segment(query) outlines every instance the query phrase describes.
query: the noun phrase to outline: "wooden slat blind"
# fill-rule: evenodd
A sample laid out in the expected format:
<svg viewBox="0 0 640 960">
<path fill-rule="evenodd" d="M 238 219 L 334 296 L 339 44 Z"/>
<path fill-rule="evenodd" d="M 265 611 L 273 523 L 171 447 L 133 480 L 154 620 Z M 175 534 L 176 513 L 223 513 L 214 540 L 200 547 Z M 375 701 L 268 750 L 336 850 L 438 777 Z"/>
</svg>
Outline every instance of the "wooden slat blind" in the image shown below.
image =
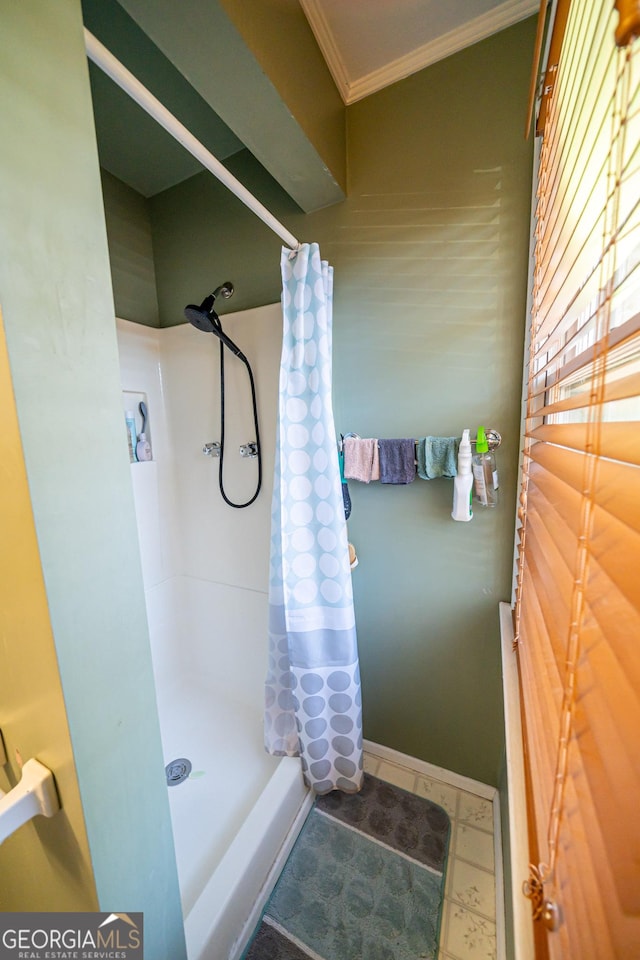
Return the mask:
<svg viewBox="0 0 640 960">
<path fill-rule="evenodd" d="M 523 468 L 518 531 L 518 580 L 514 615 L 522 694 L 530 810 L 530 849 L 535 860 L 525 888 L 534 903 L 537 954 L 560 960 L 640 959 L 640 142 L 639 41 L 627 30 L 628 46 L 616 47 L 617 18 L 611 0 L 573 0 L 563 15 L 561 50 L 554 55 L 553 83 L 544 100 L 544 120 L 537 195 L 534 278 Z"/>
</svg>

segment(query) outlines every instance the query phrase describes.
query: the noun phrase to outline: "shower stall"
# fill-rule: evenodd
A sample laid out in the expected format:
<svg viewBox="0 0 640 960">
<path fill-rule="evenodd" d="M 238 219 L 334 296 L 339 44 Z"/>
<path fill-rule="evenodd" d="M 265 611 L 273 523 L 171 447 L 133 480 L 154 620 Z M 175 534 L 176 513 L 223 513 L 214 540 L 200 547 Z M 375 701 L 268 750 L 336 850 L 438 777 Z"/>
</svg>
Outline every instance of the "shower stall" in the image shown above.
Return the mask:
<svg viewBox="0 0 640 960">
<path fill-rule="evenodd" d="M 117 320 L 124 411 L 148 410 L 147 436 L 153 459 L 131 465 L 154 673 L 189 960 L 236 960 L 258 919 L 272 883 L 312 803 L 297 758 L 268 756 L 263 747 L 264 684 L 267 668 L 268 606 L 271 506 L 283 308 L 278 304 L 225 316 L 224 332 L 213 306 L 218 295 L 227 300 L 234 288 L 226 281 L 199 305 L 185 307 L 188 324 L 159 330 Z M 85 28 L 86 55 L 293 250 L 300 248 L 299 241 Z M 222 468 L 213 456 L 224 435 Z"/>
<path fill-rule="evenodd" d="M 282 320 L 282 307 L 278 304 L 224 316 L 225 333 L 251 359 L 256 379 L 263 465 L 262 492 L 246 509 L 232 510 L 223 500 L 218 487 L 218 459 L 203 454 L 203 447 L 220 441 L 219 341 L 186 324 L 159 330 L 117 320 L 124 410 L 138 409 L 139 401 L 146 404 L 153 460 L 131 464 L 157 698 L 189 958 L 237 959 L 259 915 L 265 895 L 311 804 L 297 759 L 270 757 L 263 748 L 263 691 L 267 657 L 267 601 L 271 502 Z M 257 460 L 239 452 L 256 439 L 250 387 L 244 363 L 225 348 L 226 425 L 224 483 L 235 501 L 250 501 L 256 487 Z"/>
</svg>

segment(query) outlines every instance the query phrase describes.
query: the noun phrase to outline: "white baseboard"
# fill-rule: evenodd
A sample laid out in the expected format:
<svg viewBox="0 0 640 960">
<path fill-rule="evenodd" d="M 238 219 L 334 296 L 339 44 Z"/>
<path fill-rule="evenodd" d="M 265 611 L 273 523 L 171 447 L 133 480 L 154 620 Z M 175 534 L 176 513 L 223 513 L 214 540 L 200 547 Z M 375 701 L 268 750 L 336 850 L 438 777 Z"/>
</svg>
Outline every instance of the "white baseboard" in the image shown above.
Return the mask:
<svg viewBox="0 0 640 960">
<path fill-rule="evenodd" d="M 497 795 L 495 788 L 486 784 L 407 755 L 388 747 L 380 745 L 368 740 L 364 740 L 364 751 L 377 758 L 406 767 L 420 774 L 450 785 L 495 803 Z"/>
</svg>

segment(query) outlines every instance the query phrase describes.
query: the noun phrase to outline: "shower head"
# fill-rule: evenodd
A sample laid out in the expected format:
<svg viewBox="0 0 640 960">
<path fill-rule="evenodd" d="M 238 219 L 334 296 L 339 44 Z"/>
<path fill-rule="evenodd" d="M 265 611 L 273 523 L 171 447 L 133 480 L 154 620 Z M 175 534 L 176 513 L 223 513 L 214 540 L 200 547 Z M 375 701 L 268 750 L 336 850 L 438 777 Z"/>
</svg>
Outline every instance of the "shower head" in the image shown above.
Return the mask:
<svg viewBox="0 0 640 960">
<path fill-rule="evenodd" d="M 225 282 L 211 294 L 198 306 L 191 304 L 185 308 L 184 315 L 189 322 L 201 331 L 213 333 L 217 337 L 239 358 L 246 362 L 245 356 L 237 346 L 222 330 L 219 318 L 213 308 L 216 297 L 220 294 L 225 300 L 233 295 L 233 285 L 229 282 Z"/>
<path fill-rule="evenodd" d="M 217 330 L 220 326 L 219 319 L 213 308 L 213 304 L 219 295 L 224 299 L 228 299 L 234 294 L 234 287 L 232 282 L 226 281 L 215 289 L 199 306 L 191 304 L 186 307 L 184 313 L 189 322 L 198 328 L 206 332 L 212 332 L 217 334 Z"/>
<path fill-rule="evenodd" d="M 205 332 L 216 332 L 216 324 L 219 323 L 219 319 L 213 308 L 214 298 L 213 294 L 209 296 L 198 306 L 191 304 L 186 307 L 184 311 L 185 317 L 192 325 Z"/>
</svg>

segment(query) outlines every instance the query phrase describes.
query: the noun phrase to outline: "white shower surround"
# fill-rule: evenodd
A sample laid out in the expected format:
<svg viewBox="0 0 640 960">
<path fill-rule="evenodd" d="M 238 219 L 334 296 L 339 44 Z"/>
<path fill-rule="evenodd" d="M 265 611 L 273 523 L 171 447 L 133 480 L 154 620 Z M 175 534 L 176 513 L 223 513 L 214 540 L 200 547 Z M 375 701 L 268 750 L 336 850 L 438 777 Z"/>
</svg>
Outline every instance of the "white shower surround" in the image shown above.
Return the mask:
<svg viewBox="0 0 640 960">
<path fill-rule="evenodd" d="M 266 895 L 274 862 L 291 844 L 297 822 L 310 802 L 297 760 L 267 756 L 263 747 L 263 691 L 267 652 L 267 603 L 270 515 L 282 317 L 280 304 L 223 316 L 224 328 L 250 358 L 256 379 L 263 451 L 263 488 L 257 501 L 245 510 L 234 510 L 223 503 L 218 488 L 218 460 L 202 456 L 203 443 L 219 439 L 219 397 L 218 340 L 187 325 L 157 330 L 118 319 L 117 324 L 123 391 L 146 394 L 154 461 L 132 465 L 131 470 L 165 764 L 183 756 L 193 763 L 192 775 L 182 784 L 168 788 L 189 960 L 228 960 L 239 955 Z M 246 368 L 226 351 L 225 359 L 227 433 L 224 476 L 227 495 L 239 503 L 250 498 L 255 487 L 256 463 L 239 457 L 238 446 L 255 438 Z M 131 403 L 123 395 L 123 409 Z"/>
</svg>

